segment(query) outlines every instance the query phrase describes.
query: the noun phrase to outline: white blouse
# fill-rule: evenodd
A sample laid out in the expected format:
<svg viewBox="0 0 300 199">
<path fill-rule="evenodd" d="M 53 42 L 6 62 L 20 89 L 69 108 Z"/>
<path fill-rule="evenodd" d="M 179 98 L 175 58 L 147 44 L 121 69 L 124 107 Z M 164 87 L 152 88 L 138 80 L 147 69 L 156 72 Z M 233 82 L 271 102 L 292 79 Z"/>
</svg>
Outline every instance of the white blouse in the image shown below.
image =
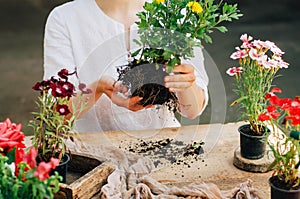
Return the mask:
<svg viewBox="0 0 300 199">
<path fill-rule="evenodd" d="M 124 25 L 107 16 L 99 7 L 94 0 L 77 0 L 63 4 L 55 8 L 50 14 L 46 22 L 44 42 L 44 79 L 48 79 L 52 76 L 56 76 L 58 71 L 63 68 L 74 71 L 76 66 L 80 81 L 84 83 L 89 84 L 97 80 L 103 75 L 108 75 L 117 79 L 117 72 L 116 67 L 128 63 L 128 51 L 126 45 L 126 37 Z M 115 105 L 111 101 L 106 95 L 103 95 L 86 114 L 76 121 L 75 127 L 78 132 L 97 132 L 117 130 L 133 130 L 156 129 L 167 127 L 178 127 L 180 124 L 173 114 L 165 106 L 157 105 L 152 108 L 134 112 L 122 107 Z M 184 62 L 189 63 L 195 67 L 195 73 L 197 77 L 196 84 L 204 90 L 207 105 L 208 99 L 208 94 L 207 90 L 208 78 L 204 66 L 204 60 L 201 48 L 195 49 L 195 58 Z M 139 47 L 133 42 L 133 38 L 137 38 L 136 28 L 138 27 L 134 23 L 130 29 L 130 51 L 133 52 Z M 77 80 L 73 78 L 71 81 L 76 84 Z"/>
</svg>

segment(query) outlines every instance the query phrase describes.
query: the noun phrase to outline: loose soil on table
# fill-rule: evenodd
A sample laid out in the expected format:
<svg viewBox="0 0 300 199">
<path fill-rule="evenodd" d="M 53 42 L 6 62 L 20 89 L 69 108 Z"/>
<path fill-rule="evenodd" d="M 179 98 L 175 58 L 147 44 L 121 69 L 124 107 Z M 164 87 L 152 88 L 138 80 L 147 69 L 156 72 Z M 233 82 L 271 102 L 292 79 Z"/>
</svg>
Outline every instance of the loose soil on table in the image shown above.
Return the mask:
<svg viewBox="0 0 300 199">
<path fill-rule="evenodd" d="M 204 161 L 202 155 L 204 152 L 203 148 L 204 142 L 199 142 L 185 143 L 181 141 L 176 140 L 167 138 L 168 139 L 154 140 L 148 140 L 138 139 L 136 142 L 132 141 L 128 142 L 124 141 L 119 145 L 119 148 L 133 153 L 140 154 L 151 159 L 156 167 L 167 166 L 165 165 L 175 164 L 180 165 L 182 164 L 188 167 L 195 161 Z"/>
</svg>

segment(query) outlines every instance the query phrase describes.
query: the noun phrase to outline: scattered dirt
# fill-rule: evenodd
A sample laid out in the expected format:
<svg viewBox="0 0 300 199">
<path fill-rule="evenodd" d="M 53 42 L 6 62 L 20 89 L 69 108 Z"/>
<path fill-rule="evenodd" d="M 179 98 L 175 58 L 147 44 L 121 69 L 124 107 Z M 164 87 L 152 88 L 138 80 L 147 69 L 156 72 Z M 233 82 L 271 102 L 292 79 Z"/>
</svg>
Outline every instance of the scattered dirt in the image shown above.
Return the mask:
<svg viewBox="0 0 300 199">
<path fill-rule="evenodd" d="M 151 159 L 156 167 L 168 165 L 172 164 L 181 165 L 185 165 L 189 168 L 191 163 L 195 161 L 204 161 L 202 156 L 201 156 L 204 152 L 203 148 L 204 142 L 200 141 L 201 142 L 194 142 L 187 144 L 182 141 L 166 138 L 168 139 L 154 140 L 146 140 L 140 139 L 135 142 L 121 142 L 119 148 L 133 153 L 140 154 L 147 157 Z"/>
</svg>

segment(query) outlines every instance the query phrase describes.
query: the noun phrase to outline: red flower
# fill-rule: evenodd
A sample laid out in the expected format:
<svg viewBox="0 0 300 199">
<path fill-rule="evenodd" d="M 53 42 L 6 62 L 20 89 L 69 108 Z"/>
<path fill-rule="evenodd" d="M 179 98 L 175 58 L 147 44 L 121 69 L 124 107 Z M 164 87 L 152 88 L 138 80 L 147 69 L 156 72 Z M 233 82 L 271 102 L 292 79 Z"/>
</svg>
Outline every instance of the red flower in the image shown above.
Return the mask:
<svg viewBox="0 0 300 199">
<path fill-rule="evenodd" d="M 258 120 L 263 121 L 271 120 L 270 119 L 271 117 L 269 113 L 262 113 L 264 114 L 260 114 L 258 117 Z"/>
<path fill-rule="evenodd" d="M 274 119 L 278 118 L 280 115 L 280 113 L 278 112 L 274 112 L 270 113 L 270 116 Z"/>
<path fill-rule="evenodd" d="M 26 163 L 25 171 L 27 171 L 36 167 L 36 162 L 37 152 L 35 148 L 33 147 L 31 147 L 28 154 L 25 153 L 23 148 L 21 149 L 16 149 L 15 158 L 15 166 L 16 170 L 15 171 L 15 175 L 18 176 L 19 174 L 19 163 L 24 162 Z"/>
<path fill-rule="evenodd" d="M 14 161 L 15 167 L 15 175 L 18 176 L 19 174 L 20 169 L 19 167 L 19 163 L 24 162 L 25 153 L 23 147 L 22 149 L 18 148 L 17 150 L 16 148 L 15 155 L 15 163 Z M 29 167 L 25 167 L 24 170 L 25 171 L 29 170 Z M 25 173 L 22 177 L 24 179 L 25 179 L 24 177 Z"/>
<path fill-rule="evenodd" d="M 40 83 L 42 82 L 38 82 L 31 88 L 34 90 L 39 91 L 43 91 L 43 87 L 44 88 L 42 84 Z"/>
<path fill-rule="evenodd" d="M 277 107 L 275 106 L 271 106 L 273 105 L 267 107 L 267 109 L 268 112 L 273 112 L 277 110 Z"/>
<path fill-rule="evenodd" d="M 295 115 L 293 116 L 287 116 L 286 118 L 287 120 L 291 120 L 293 122 L 291 123 L 293 126 L 300 125 L 300 115 Z"/>
<path fill-rule="evenodd" d="M 274 87 L 271 91 L 271 93 L 281 93 L 282 91 L 280 88 L 276 87 Z"/>
<path fill-rule="evenodd" d="M 63 104 L 64 105 L 57 105 L 56 107 L 56 111 L 61 115 L 67 115 L 71 112 L 70 111 L 67 105 Z"/>
<path fill-rule="evenodd" d="M 26 152 L 25 154 L 24 149 L 17 149 L 16 152 L 15 157 L 15 161 L 16 167 L 20 162 L 24 162 L 28 164 L 27 165 L 31 168 L 37 167 L 36 166 L 36 162 L 37 152 L 35 148 L 33 147 L 32 146 L 27 154 Z"/>
<path fill-rule="evenodd" d="M 291 106 L 288 110 L 289 114 L 293 116 L 297 116 L 296 115 L 300 116 L 300 106 L 296 107 Z"/>
<path fill-rule="evenodd" d="M 20 124 L 16 125 L 16 124 L 11 122 L 10 119 L 6 119 L 5 121 L 0 123 L 0 148 L 1 148 L 5 151 L 3 152 L 7 152 L 9 151 L 15 147 L 25 148 L 25 146 L 23 142 L 24 140 L 24 136 L 23 132 L 21 132 L 22 125 Z"/>
<path fill-rule="evenodd" d="M 73 84 L 69 82 L 66 82 L 60 81 L 59 84 L 63 90 L 63 96 L 71 97 L 74 93 L 75 88 Z"/>
<path fill-rule="evenodd" d="M 53 83 L 52 84 L 51 82 L 50 87 L 52 90 L 51 94 L 55 97 L 62 97 L 62 98 L 66 96 L 64 88 L 59 84 Z"/>
<path fill-rule="evenodd" d="M 270 96 L 269 101 L 271 105 L 279 105 L 280 103 L 280 98 L 275 95 L 271 95 L 273 96 Z"/>
<path fill-rule="evenodd" d="M 267 109 L 269 116 L 273 118 L 274 119 L 278 118 L 280 115 L 280 113 L 279 112 L 275 112 L 277 111 L 277 107 L 272 105 L 270 106 L 268 106 Z"/>
<path fill-rule="evenodd" d="M 290 108 L 291 106 L 292 100 L 289 98 L 284 98 L 279 101 L 279 105 L 282 110 L 286 110 Z"/>
<path fill-rule="evenodd" d="M 276 96 L 274 93 L 281 93 L 281 89 L 277 88 L 273 88 L 266 96 L 267 101 L 268 100 L 271 105 L 267 107 L 267 113 L 266 113 L 259 115 L 258 120 L 263 121 L 270 120 L 271 118 L 276 119 L 282 115 L 282 118 L 280 118 L 284 121 L 275 121 L 277 125 L 285 125 L 281 127 L 284 128 L 288 131 L 294 130 L 299 131 L 300 129 L 300 99 L 299 97 L 295 97 L 293 101 L 291 98 L 284 98 L 282 99 Z M 279 110 L 279 112 L 276 111 Z"/>
<path fill-rule="evenodd" d="M 58 72 L 58 76 L 62 78 L 62 79 L 66 79 L 67 80 L 68 79 L 69 71 L 66 69 L 62 69 L 62 70 Z"/>
<path fill-rule="evenodd" d="M 47 180 L 45 179 L 49 178 L 49 172 L 50 172 L 52 167 L 50 163 L 43 162 L 39 163 L 39 164 L 35 172 L 34 171 L 34 176 L 39 178 L 41 180 Z"/>
<path fill-rule="evenodd" d="M 50 163 L 52 169 L 54 169 L 58 166 L 56 165 L 59 165 L 60 160 L 56 158 L 51 158 L 49 163 Z"/>
<path fill-rule="evenodd" d="M 36 160 L 37 154 L 38 154 L 36 149 L 33 147 L 31 147 L 29 153 L 27 154 L 25 154 L 24 161 L 28 164 L 30 168 L 32 168 L 36 167 Z"/>
<path fill-rule="evenodd" d="M 16 166 L 17 168 L 17 166 L 20 162 L 24 161 L 25 153 L 23 148 L 17 148 L 15 152 L 15 162 L 14 162 Z"/>
<path fill-rule="evenodd" d="M 34 171 L 34 176 L 39 178 L 41 180 L 47 180 L 45 179 L 49 178 L 49 174 L 51 171 L 51 170 L 56 168 L 56 167 L 59 163 L 60 162 L 59 159 L 55 158 L 51 158 L 49 163 L 48 161 L 48 163 L 44 162 L 39 163 L 39 164 L 35 172 Z"/>
<path fill-rule="evenodd" d="M 80 83 L 78 87 L 80 91 L 84 94 L 88 94 L 92 93 L 92 90 L 88 88 L 86 88 L 86 84 Z"/>
</svg>

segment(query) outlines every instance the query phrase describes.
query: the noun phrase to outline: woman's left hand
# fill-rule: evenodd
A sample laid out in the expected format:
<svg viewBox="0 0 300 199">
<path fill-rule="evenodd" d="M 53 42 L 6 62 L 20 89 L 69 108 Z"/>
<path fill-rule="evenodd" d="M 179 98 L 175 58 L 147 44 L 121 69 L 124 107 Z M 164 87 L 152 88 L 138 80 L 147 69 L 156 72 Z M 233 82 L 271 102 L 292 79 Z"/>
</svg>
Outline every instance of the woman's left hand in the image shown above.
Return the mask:
<svg viewBox="0 0 300 199">
<path fill-rule="evenodd" d="M 173 74 L 165 77 L 165 87 L 168 88 L 169 88 L 170 92 L 179 92 L 184 91 L 196 83 L 195 82 L 196 78 L 194 72 L 194 67 L 190 65 L 186 64 L 179 64 L 181 65 L 177 65 L 174 67 Z"/>
</svg>

